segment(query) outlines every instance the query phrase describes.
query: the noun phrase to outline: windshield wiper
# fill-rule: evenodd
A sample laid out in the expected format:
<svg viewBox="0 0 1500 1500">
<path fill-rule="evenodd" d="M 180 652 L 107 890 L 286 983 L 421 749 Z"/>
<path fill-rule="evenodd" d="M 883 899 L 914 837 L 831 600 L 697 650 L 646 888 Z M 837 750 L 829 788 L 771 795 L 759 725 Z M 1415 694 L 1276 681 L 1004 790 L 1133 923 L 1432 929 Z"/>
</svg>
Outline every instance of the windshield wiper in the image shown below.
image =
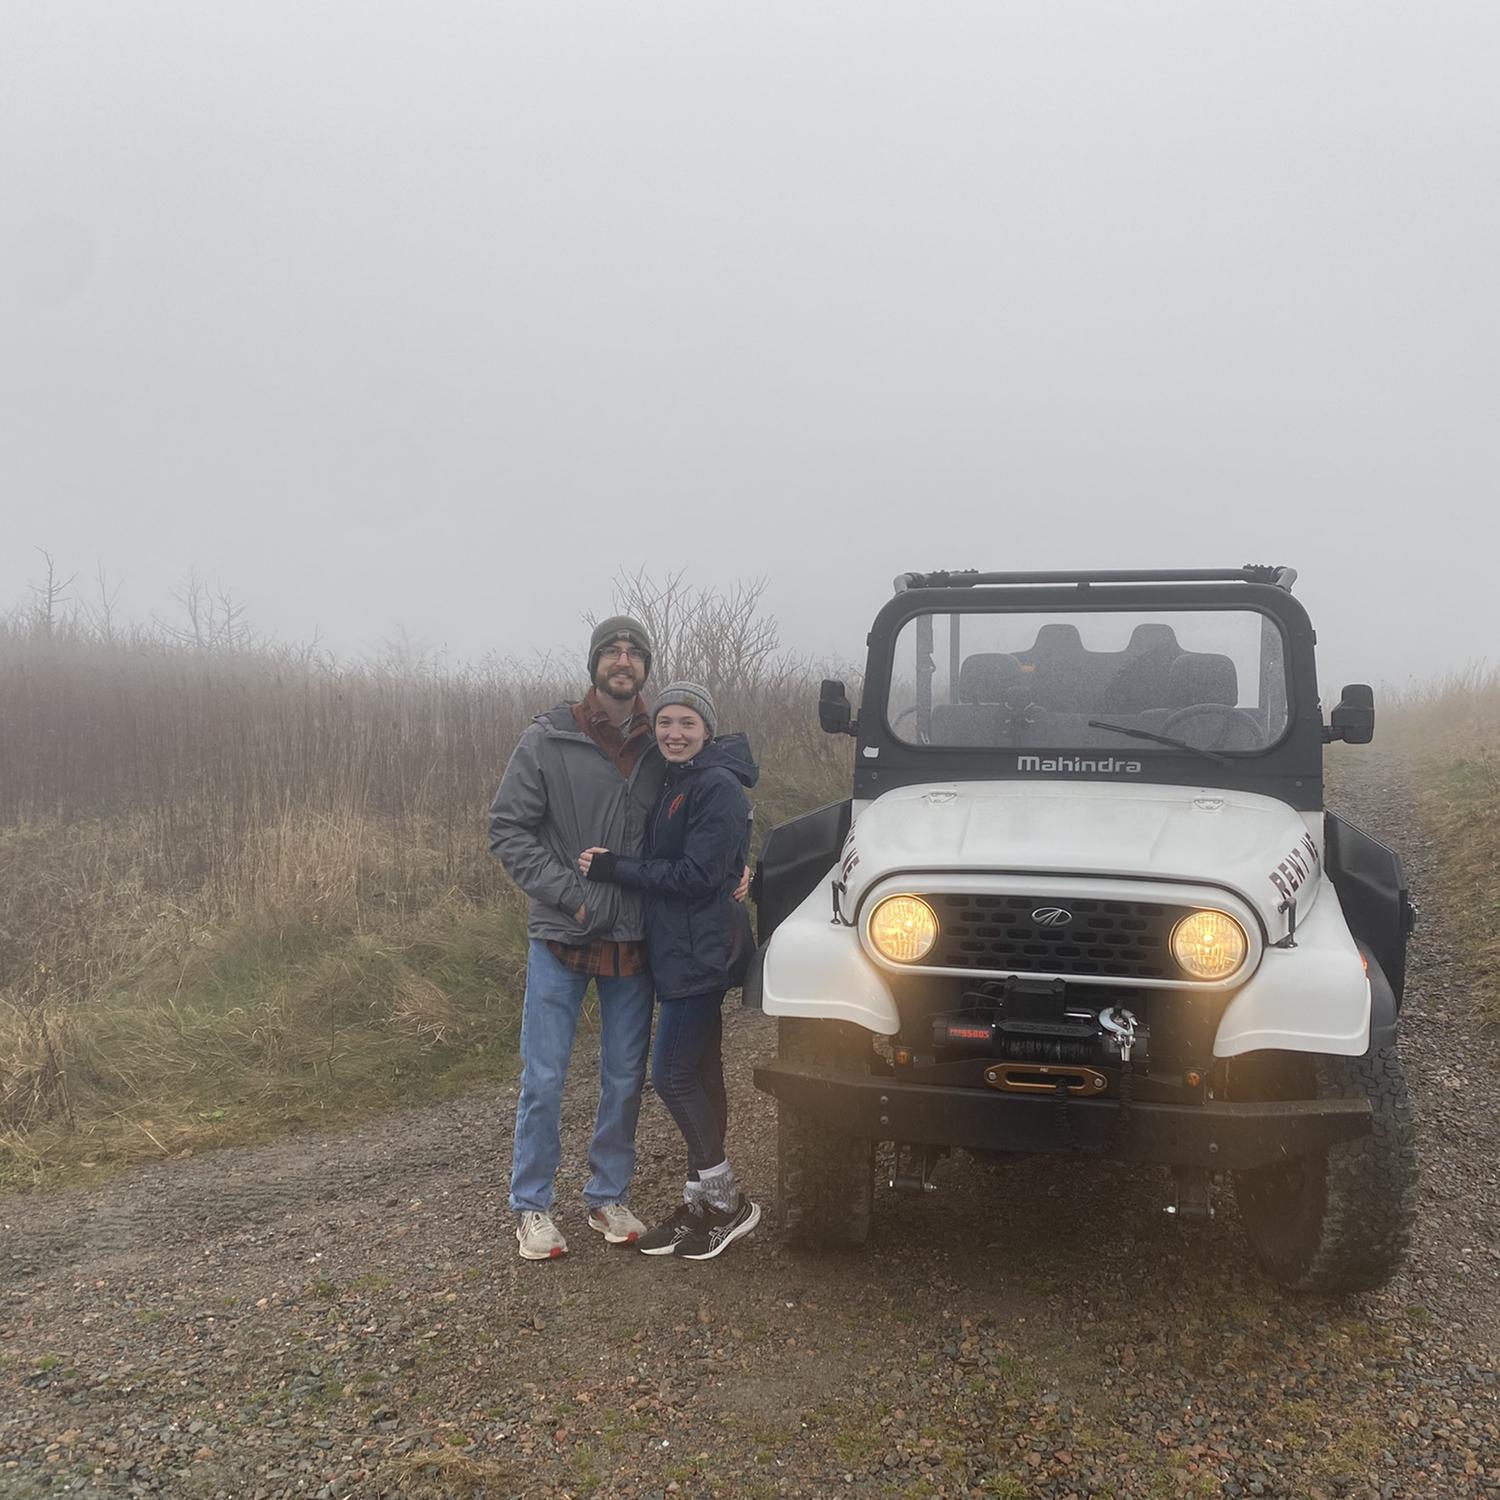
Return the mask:
<svg viewBox="0 0 1500 1500">
<path fill-rule="evenodd" d="M 1141 729 L 1098 720 L 1088 720 L 1087 726 L 1112 731 L 1134 738 L 1139 738 L 1200 755 L 1223 764 L 1232 765 L 1233 761 L 1229 757 L 1199 746 L 1194 745 L 1182 739 L 1163 735 Z"/>
</svg>

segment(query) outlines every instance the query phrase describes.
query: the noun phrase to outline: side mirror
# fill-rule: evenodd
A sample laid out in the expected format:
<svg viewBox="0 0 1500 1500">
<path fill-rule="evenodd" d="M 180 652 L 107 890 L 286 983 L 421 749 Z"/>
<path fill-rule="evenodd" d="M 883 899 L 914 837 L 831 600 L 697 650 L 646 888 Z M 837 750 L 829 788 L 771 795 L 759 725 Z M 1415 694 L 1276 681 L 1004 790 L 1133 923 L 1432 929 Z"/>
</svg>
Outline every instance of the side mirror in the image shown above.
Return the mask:
<svg viewBox="0 0 1500 1500">
<path fill-rule="evenodd" d="M 843 681 L 825 678 L 821 683 L 818 708 L 820 725 L 824 732 L 832 734 L 854 734 L 856 724 Z"/>
<path fill-rule="evenodd" d="M 1365 684 L 1348 684 L 1342 690 L 1341 700 L 1330 714 L 1330 723 L 1324 733 L 1325 741 L 1342 740 L 1350 744 L 1368 744 L 1373 738 L 1375 719 L 1372 688 Z"/>
</svg>

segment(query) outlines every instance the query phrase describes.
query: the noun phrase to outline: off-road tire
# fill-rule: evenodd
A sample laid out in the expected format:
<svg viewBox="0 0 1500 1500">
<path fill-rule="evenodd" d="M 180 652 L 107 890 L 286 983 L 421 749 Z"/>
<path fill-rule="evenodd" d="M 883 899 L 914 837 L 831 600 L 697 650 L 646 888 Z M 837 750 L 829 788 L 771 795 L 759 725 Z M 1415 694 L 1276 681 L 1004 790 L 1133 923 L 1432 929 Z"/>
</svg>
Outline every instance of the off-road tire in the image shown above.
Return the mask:
<svg viewBox="0 0 1500 1500">
<path fill-rule="evenodd" d="M 874 1142 L 838 1133 L 825 1120 L 778 1101 L 778 1208 L 787 1244 L 798 1249 L 846 1249 L 862 1247 L 868 1235 L 873 1207 Z M 817 1065 L 868 1075 L 874 1056 L 870 1032 L 848 1023 L 782 1016 L 778 1023 L 778 1056 L 781 1061 Z"/>
<path fill-rule="evenodd" d="M 1268 1054 L 1241 1073 L 1241 1088 L 1231 1084 L 1236 1098 L 1369 1098 L 1375 1122 L 1372 1134 L 1284 1164 L 1239 1171 L 1234 1176 L 1236 1198 L 1247 1235 L 1258 1259 L 1273 1278 L 1291 1290 L 1325 1293 L 1369 1290 L 1385 1284 L 1402 1266 L 1408 1253 L 1416 1206 L 1417 1166 L 1412 1118 L 1404 1073 L 1394 1048 L 1355 1058 Z"/>
</svg>

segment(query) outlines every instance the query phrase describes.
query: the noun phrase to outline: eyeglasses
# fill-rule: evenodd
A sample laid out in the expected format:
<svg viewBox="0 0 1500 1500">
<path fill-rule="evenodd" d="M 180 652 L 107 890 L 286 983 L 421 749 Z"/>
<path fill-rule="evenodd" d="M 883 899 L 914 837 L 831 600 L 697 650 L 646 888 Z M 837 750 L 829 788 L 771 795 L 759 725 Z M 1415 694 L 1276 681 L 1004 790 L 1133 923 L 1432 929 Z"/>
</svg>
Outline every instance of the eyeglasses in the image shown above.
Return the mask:
<svg viewBox="0 0 1500 1500">
<path fill-rule="evenodd" d="M 642 650 L 634 646 L 607 646 L 601 649 L 600 660 L 610 660 L 627 659 L 633 664 L 643 664 L 646 656 Z"/>
</svg>

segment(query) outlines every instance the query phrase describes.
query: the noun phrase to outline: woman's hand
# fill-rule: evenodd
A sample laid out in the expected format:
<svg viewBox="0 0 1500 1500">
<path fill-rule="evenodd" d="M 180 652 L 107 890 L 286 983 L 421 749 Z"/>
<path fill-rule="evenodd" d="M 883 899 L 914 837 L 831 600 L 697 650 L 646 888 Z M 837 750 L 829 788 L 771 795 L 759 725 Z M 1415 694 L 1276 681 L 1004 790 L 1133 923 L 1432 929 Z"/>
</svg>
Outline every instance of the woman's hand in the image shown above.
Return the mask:
<svg viewBox="0 0 1500 1500">
<path fill-rule="evenodd" d="M 581 873 L 585 879 L 589 878 L 590 867 L 596 855 L 610 853 L 607 849 L 596 847 L 584 851 L 579 855 L 578 864 Z"/>
</svg>

